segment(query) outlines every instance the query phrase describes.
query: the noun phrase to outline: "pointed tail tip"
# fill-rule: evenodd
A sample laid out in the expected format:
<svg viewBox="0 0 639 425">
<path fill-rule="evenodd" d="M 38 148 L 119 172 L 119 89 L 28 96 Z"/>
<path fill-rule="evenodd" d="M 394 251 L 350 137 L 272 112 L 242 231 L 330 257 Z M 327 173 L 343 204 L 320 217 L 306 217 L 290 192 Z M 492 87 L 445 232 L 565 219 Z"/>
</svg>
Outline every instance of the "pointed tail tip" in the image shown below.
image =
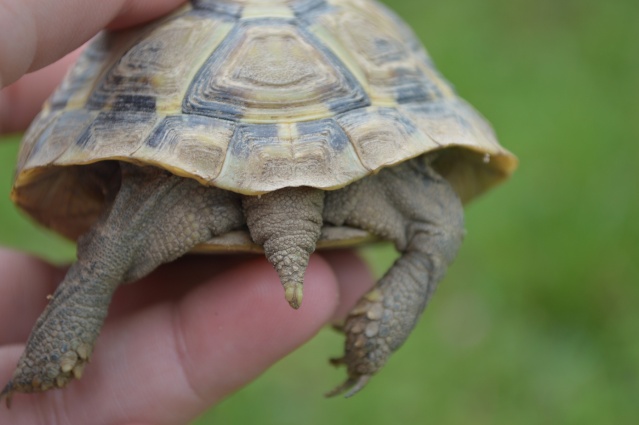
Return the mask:
<svg viewBox="0 0 639 425">
<path fill-rule="evenodd" d="M 285 292 L 285 297 L 291 307 L 296 310 L 299 309 L 302 303 L 303 295 L 303 285 L 298 283 L 294 283 L 292 284 L 284 284 Z"/>
</svg>

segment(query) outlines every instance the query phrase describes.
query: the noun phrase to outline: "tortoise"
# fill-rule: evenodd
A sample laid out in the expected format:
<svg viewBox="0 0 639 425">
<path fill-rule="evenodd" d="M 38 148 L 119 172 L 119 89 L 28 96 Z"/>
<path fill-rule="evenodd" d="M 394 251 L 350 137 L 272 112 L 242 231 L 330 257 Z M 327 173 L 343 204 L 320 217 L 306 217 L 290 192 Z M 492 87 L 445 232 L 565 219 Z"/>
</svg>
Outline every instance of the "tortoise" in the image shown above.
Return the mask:
<svg viewBox="0 0 639 425">
<path fill-rule="evenodd" d="M 357 393 L 406 339 L 456 253 L 464 236 L 463 204 L 511 175 L 518 160 L 498 143 L 489 124 L 440 75 L 416 36 L 394 13 L 373 0 L 192 0 L 169 16 L 132 30 L 102 33 L 94 39 L 30 127 L 21 145 L 11 199 L 35 220 L 78 243 L 78 257 L 37 322 L 15 372 L 1 395 L 63 387 L 82 374 L 106 315 L 110 297 L 121 283 L 137 280 L 160 265 L 192 251 L 219 252 L 263 252 L 280 277 L 287 302 L 297 310 L 302 302 L 304 273 L 311 253 L 317 248 L 350 246 L 377 239 L 391 241 L 402 255 L 379 281 L 355 306 L 342 326 L 346 336 L 345 355 L 334 362 L 347 365 L 348 379 L 328 395 Z"/>
</svg>

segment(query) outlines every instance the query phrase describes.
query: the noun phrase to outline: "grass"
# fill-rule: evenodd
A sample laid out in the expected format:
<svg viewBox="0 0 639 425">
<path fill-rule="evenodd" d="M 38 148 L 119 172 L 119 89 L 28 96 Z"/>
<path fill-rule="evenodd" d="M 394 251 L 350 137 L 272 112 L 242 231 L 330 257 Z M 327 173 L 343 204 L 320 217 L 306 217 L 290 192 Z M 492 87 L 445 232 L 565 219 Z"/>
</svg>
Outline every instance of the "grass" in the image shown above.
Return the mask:
<svg viewBox="0 0 639 425">
<path fill-rule="evenodd" d="M 480 424 L 634 424 L 639 414 L 639 261 L 639 173 L 637 165 L 639 158 L 639 3 L 634 0 L 599 1 L 591 0 L 502 0 L 430 2 L 411 0 L 387 1 L 390 6 L 411 23 L 444 74 L 455 83 L 457 90 L 491 120 L 504 144 L 519 155 L 522 165 L 512 180 L 467 207 L 468 236 L 460 254 L 411 338 L 366 390 L 350 400 L 323 400 L 322 393 L 343 379 L 343 371 L 335 371 L 326 364 L 326 358 L 341 353 L 341 338 L 329 329 L 194 423 L 321 424 L 386 423 Z M 3 195 L 0 205 L 0 243 L 60 261 L 71 257 L 71 247 L 20 219 Z M 0 191 L 8 194 L 16 146 L 12 141 L 0 144 Z M 392 250 L 385 246 L 365 251 L 378 273 L 393 260 Z"/>
</svg>

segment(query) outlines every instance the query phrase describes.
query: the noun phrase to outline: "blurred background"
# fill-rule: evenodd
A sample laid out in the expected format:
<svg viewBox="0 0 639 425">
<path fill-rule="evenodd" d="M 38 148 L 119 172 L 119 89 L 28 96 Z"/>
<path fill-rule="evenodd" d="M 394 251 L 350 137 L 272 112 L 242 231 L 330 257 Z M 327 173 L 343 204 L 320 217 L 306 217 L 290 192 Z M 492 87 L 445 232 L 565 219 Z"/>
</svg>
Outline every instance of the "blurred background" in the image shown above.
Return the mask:
<svg viewBox="0 0 639 425">
<path fill-rule="evenodd" d="M 322 394 L 343 380 L 344 371 L 330 368 L 326 358 L 342 353 L 342 336 L 326 328 L 315 339 L 193 424 L 225 423 L 286 424 L 387 424 L 391 423 L 474 424 L 636 424 L 639 417 L 639 4 L 638 0 L 450 0 L 446 1 L 386 0 L 387 4 L 412 25 L 445 77 L 492 122 L 503 144 L 518 155 L 522 164 L 513 179 L 467 206 L 467 237 L 460 254 L 410 339 L 363 392 L 350 399 L 324 399 Z M 73 259 L 73 247 L 30 224 L 15 211 L 8 199 L 18 138 L 5 138 L 0 145 L 0 243 L 59 262 Z M 379 276 L 396 258 L 391 247 L 377 246 L 363 250 Z"/>
</svg>

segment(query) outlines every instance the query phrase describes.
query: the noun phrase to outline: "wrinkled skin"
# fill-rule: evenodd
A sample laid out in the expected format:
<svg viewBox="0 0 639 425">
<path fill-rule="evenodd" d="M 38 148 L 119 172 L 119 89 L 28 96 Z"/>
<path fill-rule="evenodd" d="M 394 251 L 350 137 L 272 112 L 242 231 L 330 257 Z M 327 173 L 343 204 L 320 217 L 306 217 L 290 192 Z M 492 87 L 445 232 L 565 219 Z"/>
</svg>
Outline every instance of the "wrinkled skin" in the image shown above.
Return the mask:
<svg viewBox="0 0 639 425">
<path fill-rule="evenodd" d="M 70 269 L 37 322 L 12 378 L 1 394 L 9 397 L 15 392 L 35 392 L 65 386 L 70 380 L 80 378 L 91 355 L 114 292 L 120 284 L 137 280 L 164 263 L 174 260 L 214 236 L 247 226 L 253 240 L 264 247 L 265 254 L 280 276 L 286 299 L 294 309 L 302 303 L 304 273 L 323 224 L 359 228 L 393 242 L 402 255 L 371 291 L 364 296 L 350 313 L 343 328 L 346 335 L 345 355 L 333 363 L 347 365 L 348 380 L 329 394 L 354 394 L 383 366 L 391 354 L 405 341 L 450 262 L 454 259 L 463 237 L 463 216 L 461 203 L 449 184 L 432 170 L 425 156 L 370 176 L 339 190 L 328 192 L 310 188 L 287 188 L 257 197 L 245 196 L 200 184 L 151 167 L 140 167 L 122 164 L 122 185 L 112 196 L 112 202 L 92 229 L 79 240 L 77 261 Z"/>
</svg>

